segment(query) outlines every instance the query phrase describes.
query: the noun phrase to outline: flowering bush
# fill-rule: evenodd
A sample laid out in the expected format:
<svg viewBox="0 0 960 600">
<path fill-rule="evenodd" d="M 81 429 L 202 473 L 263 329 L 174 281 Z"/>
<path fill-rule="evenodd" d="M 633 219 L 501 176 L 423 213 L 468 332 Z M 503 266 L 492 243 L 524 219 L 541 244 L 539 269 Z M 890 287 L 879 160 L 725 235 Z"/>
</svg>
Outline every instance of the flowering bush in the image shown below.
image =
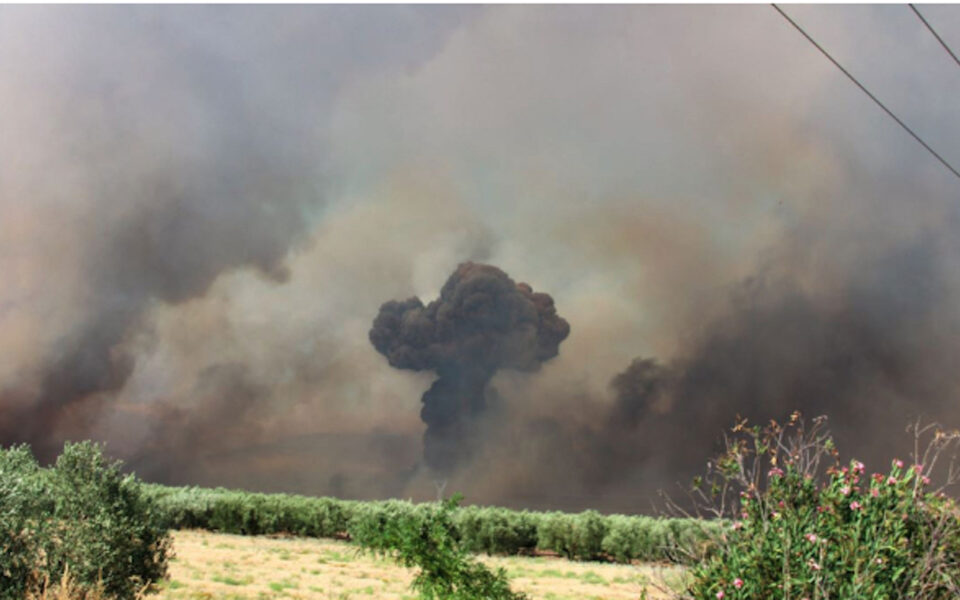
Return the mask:
<svg viewBox="0 0 960 600">
<path fill-rule="evenodd" d="M 716 553 L 692 570 L 692 582 L 683 597 L 701 600 L 792 598 L 797 600 L 832 599 L 943 599 L 960 597 L 960 528 L 955 501 L 933 487 L 928 474 L 943 451 L 960 441 L 957 433 L 948 434 L 932 428 L 915 427 L 916 436 L 933 435 L 927 450 L 911 465 L 895 459 L 886 472 L 868 474 L 865 464 L 855 460 L 842 467 L 837 461 L 838 454 L 820 419 L 808 430 L 796 413 L 785 427 L 774 423 L 765 429 L 737 426 L 726 453 L 715 463 L 708 479 L 700 482 L 696 498 L 709 501 L 716 514 L 728 517 L 728 525 L 717 539 Z M 947 483 L 953 483 L 955 472 L 950 470 Z"/>
</svg>

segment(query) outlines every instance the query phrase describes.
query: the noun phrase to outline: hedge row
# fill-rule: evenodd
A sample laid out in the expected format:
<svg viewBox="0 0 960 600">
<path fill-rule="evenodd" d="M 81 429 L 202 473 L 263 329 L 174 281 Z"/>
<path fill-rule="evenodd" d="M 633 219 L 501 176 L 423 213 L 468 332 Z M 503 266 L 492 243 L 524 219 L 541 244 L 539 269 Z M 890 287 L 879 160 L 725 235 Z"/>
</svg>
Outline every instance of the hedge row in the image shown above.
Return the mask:
<svg viewBox="0 0 960 600">
<path fill-rule="evenodd" d="M 520 554 L 537 550 L 554 551 L 568 558 L 581 560 L 650 561 L 679 561 L 687 553 L 704 554 L 709 533 L 716 531 L 716 523 L 691 519 L 674 519 L 619 515 L 602 515 L 594 510 L 578 513 L 518 511 L 494 507 L 465 506 L 455 510 L 453 517 L 459 541 L 472 551 L 493 554 Z M 348 535 L 362 544 L 364 537 L 381 530 L 388 519 L 425 517 L 433 505 L 394 500 L 365 502 L 282 494 L 261 494 L 233 490 L 147 485 L 147 490 L 167 516 L 172 528 L 194 528 L 248 535 L 286 533 L 311 537 L 340 537 Z"/>
</svg>

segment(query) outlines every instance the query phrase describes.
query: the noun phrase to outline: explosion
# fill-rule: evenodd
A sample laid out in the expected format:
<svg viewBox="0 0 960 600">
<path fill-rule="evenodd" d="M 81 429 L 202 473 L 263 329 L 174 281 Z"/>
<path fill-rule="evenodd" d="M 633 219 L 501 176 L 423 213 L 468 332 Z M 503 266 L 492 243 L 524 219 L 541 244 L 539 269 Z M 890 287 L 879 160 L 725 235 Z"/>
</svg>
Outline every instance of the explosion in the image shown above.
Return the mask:
<svg viewBox="0 0 960 600">
<path fill-rule="evenodd" d="M 369 335 L 370 341 L 393 367 L 417 371 L 432 370 L 439 376 L 423 395 L 421 417 L 428 426 L 424 436 L 424 457 L 427 465 L 439 473 L 450 473 L 468 456 L 474 443 L 471 422 L 487 407 L 491 379 L 499 369 L 511 369 L 530 372 L 538 370 L 542 363 L 558 354 L 559 344 L 569 335 L 570 325 L 558 315 L 550 295 L 534 292 L 526 283 L 517 283 L 495 266 L 467 262 L 458 266 L 442 288 L 438 299 L 425 306 L 418 297 L 382 304 Z"/>
</svg>

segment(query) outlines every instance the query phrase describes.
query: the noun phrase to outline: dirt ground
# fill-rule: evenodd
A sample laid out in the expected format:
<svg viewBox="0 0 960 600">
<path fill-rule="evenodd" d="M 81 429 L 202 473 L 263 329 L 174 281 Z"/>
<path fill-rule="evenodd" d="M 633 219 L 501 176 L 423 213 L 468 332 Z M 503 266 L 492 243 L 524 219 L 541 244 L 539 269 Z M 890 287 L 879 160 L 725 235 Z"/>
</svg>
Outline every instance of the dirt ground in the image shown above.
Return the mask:
<svg viewBox="0 0 960 600">
<path fill-rule="evenodd" d="M 391 561 L 360 552 L 357 547 L 343 541 L 294 538 L 248 537 L 196 531 L 174 532 L 175 557 L 171 563 L 169 577 L 158 594 L 146 597 L 158 600 L 182 600 L 241 599 L 264 600 L 273 598 L 358 600 L 365 598 L 396 600 L 417 598 L 409 588 L 413 571 L 395 565 Z M 513 589 L 527 593 L 532 599 L 561 600 L 640 599 L 645 588 L 648 600 L 665 600 L 669 596 L 657 587 L 676 587 L 682 583 L 683 573 L 680 568 L 574 562 L 552 557 L 484 557 L 480 559 L 488 565 L 507 569 Z"/>
</svg>

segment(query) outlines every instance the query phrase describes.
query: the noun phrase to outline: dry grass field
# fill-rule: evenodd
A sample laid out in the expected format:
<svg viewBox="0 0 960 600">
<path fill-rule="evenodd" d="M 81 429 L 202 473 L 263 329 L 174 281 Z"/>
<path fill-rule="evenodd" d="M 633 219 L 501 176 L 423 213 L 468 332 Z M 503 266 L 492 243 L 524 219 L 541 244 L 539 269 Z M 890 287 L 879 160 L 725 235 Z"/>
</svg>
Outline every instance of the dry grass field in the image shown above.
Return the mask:
<svg viewBox="0 0 960 600">
<path fill-rule="evenodd" d="M 175 559 L 171 562 L 169 580 L 164 583 L 158 595 L 148 596 L 160 600 L 264 600 L 274 598 L 305 599 L 361 599 L 368 598 L 398 600 L 416 598 L 409 588 L 413 571 L 394 565 L 391 561 L 360 552 L 356 547 L 342 541 L 294 538 L 249 537 L 194 531 L 174 532 Z M 481 557 L 489 566 L 506 568 L 514 588 L 538 600 L 638 600 L 646 588 L 648 600 L 662 600 L 668 597 L 656 587 L 679 585 L 684 574 L 680 568 L 574 562 L 552 557 Z"/>
</svg>

